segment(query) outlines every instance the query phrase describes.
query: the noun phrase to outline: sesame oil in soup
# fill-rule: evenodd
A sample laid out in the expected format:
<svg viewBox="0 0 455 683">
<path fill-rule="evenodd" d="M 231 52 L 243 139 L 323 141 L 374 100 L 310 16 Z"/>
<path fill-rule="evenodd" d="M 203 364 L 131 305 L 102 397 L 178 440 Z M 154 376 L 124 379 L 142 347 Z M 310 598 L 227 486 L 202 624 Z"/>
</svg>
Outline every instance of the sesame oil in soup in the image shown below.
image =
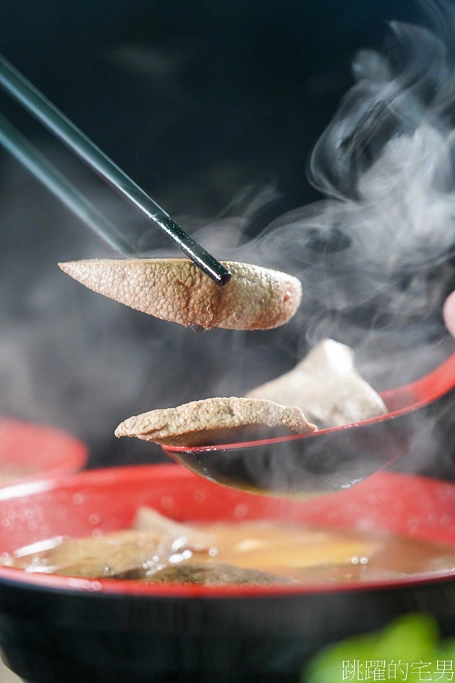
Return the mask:
<svg viewBox="0 0 455 683">
<path fill-rule="evenodd" d="M 455 570 L 455 548 L 405 536 L 400 536 L 384 531 L 370 530 L 366 531 L 295 525 L 266 521 L 235 524 L 229 523 L 211 524 L 197 527 L 216 538 L 216 559 L 239 567 L 252 568 L 268 572 L 305 583 L 352 581 L 369 581 L 444 571 Z"/>
<path fill-rule="evenodd" d="M 217 523 L 191 525 L 192 530 L 199 536 L 191 542 L 184 535 L 130 530 L 108 534 L 99 538 L 101 565 L 105 565 L 107 543 L 114 543 L 120 554 L 122 566 L 139 567 L 139 571 L 118 573 L 116 578 L 128 578 L 153 582 L 156 572 L 171 566 L 175 569 L 172 580 L 179 582 L 179 567 L 183 569 L 189 565 L 232 566 L 245 570 L 255 570 L 282 578 L 284 582 L 295 581 L 304 584 L 385 580 L 416 575 L 455 571 L 455 548 L 431 543 L 420 539 L 396 535 L 383 531 L 304 526 L 272 521 L 257 522 Z M 101 579 L 105 574 L 94 571 L 98 563 L 84 565 L 87 555 L 84 539 L 60 539 L 44 551 L 32 553 L 27 549 L 18 550 L 10 560 L 13 565 L 29 571 L 82 575 Z M 97 539 L 88 539 L 93 561 L 93 544 Z"/>
</svg>

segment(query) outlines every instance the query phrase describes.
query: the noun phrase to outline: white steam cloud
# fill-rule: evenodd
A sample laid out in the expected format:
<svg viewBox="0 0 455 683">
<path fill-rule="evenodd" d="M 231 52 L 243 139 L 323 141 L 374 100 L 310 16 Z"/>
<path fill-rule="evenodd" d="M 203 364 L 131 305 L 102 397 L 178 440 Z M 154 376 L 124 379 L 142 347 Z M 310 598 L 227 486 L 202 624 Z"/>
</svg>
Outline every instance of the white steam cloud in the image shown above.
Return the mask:
<svg viewBox="0 0 455 683">
<path fill-rule="evenodd" d="M 355 347 L 361 369 L 378 389 L 423 375 L 453 348 L 442 324 L 441 311 L 445 296 L 454 284 L 455 224 L 454 132 L 449 118 L 455 98 L 454 64 L 445 39 L 422 27 L 393 23 L 384 54 L 362 50 L 353 62 L 355 84 L 345 96 L 333 120 L 314 148 L 309 164 L 309 179 L 327 198 L 279 218 L 253 241 L 245 237 L 249 221 L 278 196 L 273 188 L 247 190 L 232 202 L 225 214 L 209 224 L 183 221 L 194 236 L 220 258 L 235 258 L 285 270 L 301 278 L 304 294 L 301 309 L 293 321 L 280 330 L 246 334 L 215 330 L 200 336 L 180 327 L 151 319 L 85 290 L 58 271 L 56 262 L 103 255 L 102 248 L 29 179 L 4 167 L 0 218 L 4 240 L 0 263 L 0 310 L 3 322 L 0 334 L 0 414 L 51 423 L 70 430 L 91 442 L 95 463 L 109 463 L 115 425 L 130 415 L 213 395 L 242 395 L 251 388 L 289 369 L 311 345 L 328 335 Z M 174 202 L 178 187 L 158 199 L 165 206 L 197 205 L 199 177 L 189 179 L 181 202 Z M 160 449 L 123 439 L 119 446 L 124 458 L 160 456 Z M 164 243 L 154 228 L 148 228 L 137 240 L 138 250 L 161 254 Z M 210 170 L 214 193 L 232 187 L 232 166 Z M 139 55 L 142 72 L 164 69 L 157 55 Z M 129 67 L 139 56 L 124 48 L 115 54 L 118 62 Z M 179 59 L 165 61 L 166 79 L 178 72 Z M 454 40 L 453 20 L 448 16 L 438 22 Z M 132 219 L 121 207 L 113 218 L 119 225 Z M 96 203 L 112 213 L 103 193 Z M 179 88 L 168 93 L 172 101 L 184 96 Z M 31 221 L 41 240 L 30 240 Z M 442 10 L 434 4 L 431 16 L 438 17 Z"/>
<path fill-rule="evenodd" d="M 309 164 L 309 179 L 328 199 L 282 216 L 269 228 L 253 248 L 275 265 L 285 265 L 301 278 L 304 288 L 304 299 L 299 323 L 307 341 L 311 344 L 326 336 L 332 336 L 355 346 L 363 355 L 376 356 L 383 344 L 384 353 L 434 342 L 440 335 L 441 308 L 454 276 L 453 259 L 455 248 L 455 197 L 453 144 L 455 139 L 449 116 L 455 97 L 455 82 L 453 65 L 443 40 L 424 27 L 393 23 L 385 55 L 372 51 L 361 51 L 354 61 L 353 72 L 357 82 L 344 98 L 334 118 L 314 148 Z"/>
</svg>

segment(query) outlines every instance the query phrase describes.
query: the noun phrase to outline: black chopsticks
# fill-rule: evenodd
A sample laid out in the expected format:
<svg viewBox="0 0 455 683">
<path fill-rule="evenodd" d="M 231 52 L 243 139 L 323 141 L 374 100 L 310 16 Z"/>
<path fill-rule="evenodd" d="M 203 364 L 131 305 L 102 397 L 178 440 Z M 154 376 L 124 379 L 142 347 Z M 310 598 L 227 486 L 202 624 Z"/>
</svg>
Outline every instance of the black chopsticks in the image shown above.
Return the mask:
<svg viewBox="0 0 455 683">
<path fill-rule="evenodd" d="M 150 221 L 156 224 L 167 237 L 171 240 L 205 273 L 221 286 L 227 284 L 231 276 L 228 270 L 191 237 L 152 199 L 19 72 L 0 54 L 0 85 L 19 102 L 119 194 Z M 11 153 L 72 210 L 119 252 L 131 255 L 134 251 L 132 247 L 116 228 L 105 219 L 29 142 L 4 119 L 0 117 L 0 143 Z"/>
<path fill-rule="evenodd" d="M 88 226 L 111 248 L 119 254 L 124 255 L 135 255 L 135 248 L 126 238 L 65 176 L 49 162 L 45 156 L 4 117 L 0 113 L 0 144 L 28 170 L 69 209 Z"/>
</svg>

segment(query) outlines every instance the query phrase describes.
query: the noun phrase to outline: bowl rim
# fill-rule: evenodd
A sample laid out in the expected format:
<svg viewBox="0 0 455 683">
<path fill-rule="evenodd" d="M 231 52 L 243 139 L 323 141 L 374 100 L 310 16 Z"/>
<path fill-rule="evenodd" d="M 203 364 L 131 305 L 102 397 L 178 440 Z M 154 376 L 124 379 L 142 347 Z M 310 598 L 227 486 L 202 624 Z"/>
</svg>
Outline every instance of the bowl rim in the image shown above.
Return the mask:
<svg viewBox="0 0 455 683">
<path fill-rule="evenodd" d="M 390 579 L 347 583 L 246 586 L 218 586 L 171 584 L 155 584 L 123 579 L 93 579 L 27 572 L 18 568 L 0 566 L 0 585 L 30 590 L 39 589 L 61 594 L 110 597 L 132 596 L 152 600 L 173 598 L 214 600 L 225 599 L 289 598 L 329 594 L 368 592 L 406 589 L 421 586 L 454 581 L 455 569 L 449 572 L 444 570 Z M 83 471 L 73 475 L 16 483 L 0 489 L 0 501 L 42 493 L 51 490 L 90 484 L 110 486 L 115 482 L 143 478 L 150 472 L 154 478 L 174 479 L 179 478 L 198 480 L 197 476 L 177 464 L 161 464 L 124 466 Z M 450 489 L 455 494 L 455 483 L 421 476 L 390 472 L 379 472 L 373 477 L 377 479 L 419 482 L 429 490 Z"/>
<path fill-rule="evenodd" d="M 61 448 L 62 456 L 52 458 L 38 469 L 31 473 L 13 480 L 9 483 L 0 484 L 0 488 L 8 488 L 17 484 L 37 481 L 42 479 L 62 477 L 78 472 L 87 464 L 89 453 L 88 447 L 85 442 L 69 432 L 53 426 L 9 417 L 1 415 L 0 420 L 0 427 L 12 428 L 28 434 L 32 431 L 52 441 L 61 441 Z M 14 464 L 14 457 L 8 457 L 3 460 Z M 36 447 L 39 451 L 39 441 Z"/>
</svg>

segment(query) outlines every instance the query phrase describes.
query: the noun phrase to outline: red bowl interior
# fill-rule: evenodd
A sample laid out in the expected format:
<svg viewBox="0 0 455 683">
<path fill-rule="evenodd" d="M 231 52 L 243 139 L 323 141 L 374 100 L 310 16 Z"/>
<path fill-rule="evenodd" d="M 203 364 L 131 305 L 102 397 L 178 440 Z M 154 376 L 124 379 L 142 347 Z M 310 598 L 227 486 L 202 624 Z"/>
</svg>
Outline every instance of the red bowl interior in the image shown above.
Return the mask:
<svg viewBox="0 0 455 683">
<path fill-rule="evenodd" d="M 322 498 L 303 502 L 257 496 L 221 487 L 202 479 L 175 465 L 158 465 L 90 471 L 64 478 L 21 484 L 0 490 L 0 554 L 55 536 L 84 536 L 99 532 L 107 532 L 130 526 L 136 510 L 140 505 L 149 505 L 176 520 L 189 521 L 278 519 L 306 523 L 364 529 L 384 529 L 397 533 L 455 546 L 455 485 L 435 480 L 383 472 L 346 491 Z M 216 587 L 142 584 L 137 582 L 118 580 L 91 580 L 26 573 L 15 569 L 0 567 L 0 580 L 8 580 L 56 589 L 94 591 L 148 596 L 167 595 L 218 597 L 291 593 L 361 590 L 419 583 L 447 579 L 448 574 L 422 575 L 409 578 L 358 584 L 331 584 L 327 586 L 241 587 Z"/>
<path fill-rule="evenodd" d="M 0 484 L 2 486 L 1 471 L 9 472 L 12 467 L 20 475 L 13 483 L 18 480 L 23 481 L 45 477 L 53 477 L 72 473 L 82 468 L 86 463 L 88 456 L 88 452 L 84 443 L 72 436 L 56 429 L 0 417 Z"/>
</svg>

